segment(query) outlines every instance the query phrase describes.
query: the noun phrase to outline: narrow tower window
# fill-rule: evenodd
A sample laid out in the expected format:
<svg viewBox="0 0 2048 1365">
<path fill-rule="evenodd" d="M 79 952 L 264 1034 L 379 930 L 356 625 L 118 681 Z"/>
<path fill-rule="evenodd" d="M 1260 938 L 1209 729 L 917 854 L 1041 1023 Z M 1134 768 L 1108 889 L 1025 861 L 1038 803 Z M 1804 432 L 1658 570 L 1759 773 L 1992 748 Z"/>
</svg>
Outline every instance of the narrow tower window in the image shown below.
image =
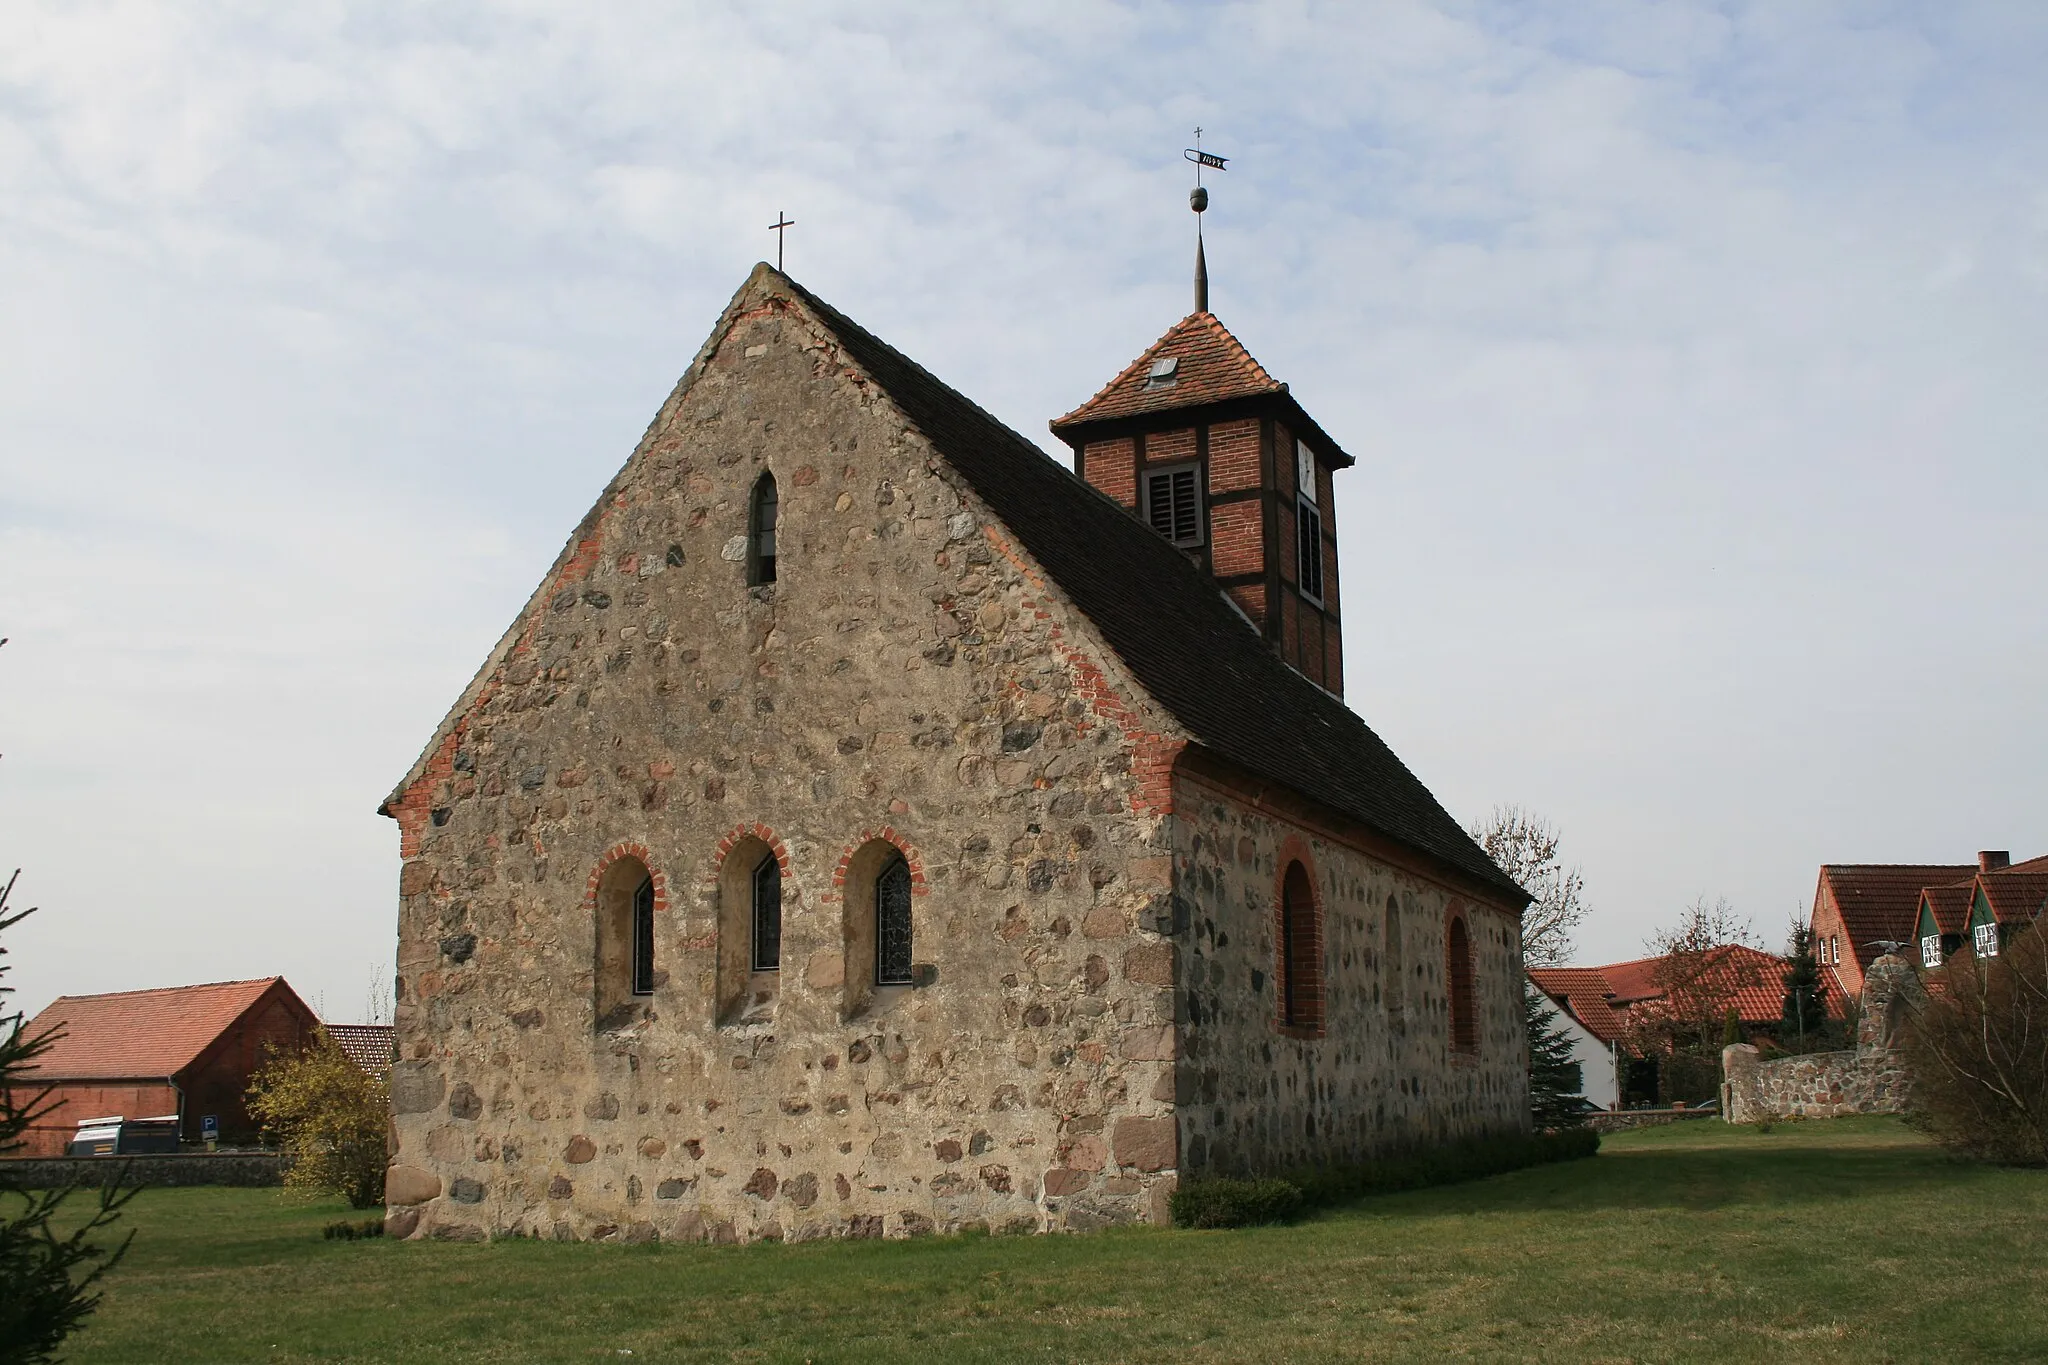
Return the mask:
<svg viewBox="0 0 2048 1365">
<path fill-rule="evenodd" d="M 1297 513 L 1298 584 L 1303 595 L 1319 603 L 1323 600 L 1323 567 L 1321 521 L 1319 511 L 1305 499 L 1298 501 Z"/>
<path fill-rule="evenodd" d="M 777 580 L 777 549 L 778 495 L 773 474 L 764 472 L 757 481 L 751 500 L 748 542 L 748 582 L 750 586 L 773 585 Z"/>
<path fill-rule="evenodd" d="M 632 993 L 636 995 L 651 995 L 655 984 L 654 886 L 650 877 L 640 883 L 634 894 L 631 911 L 632 925 Z"/>
<path fill-rule="evenodd" d="M 778 971 L 781 922 L 781 874 L 778 859 L 771 852 L 758 866 L 752 877 L 752 900 L 751 971 Z"/>
<path fill-rule="evenodd" d="M 1198 465 L 1185 465 L 1146 473 L 1146 518 L 1151 526 L 1177 546 L 1188 547 L 1199 545 L 1202 540 L 1199 469 Z"/>
<path fill-rule="evenodd" d="M 906 861 L 900 855 L 890 861 L 879 874 L 876 885 L 876 984 L 881 985 L 903 985 L 912 982 L 912 960 L 911 875 Z"/>
</svg>

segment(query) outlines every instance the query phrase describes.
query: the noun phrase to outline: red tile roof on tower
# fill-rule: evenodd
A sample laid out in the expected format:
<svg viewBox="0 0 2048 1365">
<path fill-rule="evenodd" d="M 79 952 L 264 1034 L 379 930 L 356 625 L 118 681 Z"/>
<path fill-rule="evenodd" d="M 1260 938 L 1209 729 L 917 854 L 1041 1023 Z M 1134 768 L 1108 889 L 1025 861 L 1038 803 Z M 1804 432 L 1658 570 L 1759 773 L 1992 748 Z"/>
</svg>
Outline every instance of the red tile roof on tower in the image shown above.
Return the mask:
<svg viewBox="0 0 2048 1365">
<path fill-rule="evenodd" d="M 1178 322 L 1087 402 L 1052 424 L 1054 431 L 1069 425 L 1223 401 L 1251 395 L 1284 393 L 1287 386 L 1274 379 L 1213 314 L 1199 311 Z M 1155 359 L 1170 358 L 1178 361 L 1173 383 L 1155 386 L 1147 383 Z"/>
<path fill-rule="evenodd" d="M 30 1037 L 58 1025 L 64 1033 L 32 1069 L 37 1081 L 80 1079 L 169 1079 L 192 1065 L 232 1024 L 274 988 L 292 991 L 280 976 L 269 978 L 85 996 L 61 996 L 36 1016 L 26 1029 Z"/>
<path fill-rule="evenodd" d="M 1821 886 L 1830 891 L 1860 967 L 1866 971 L 1880 953 L 1872 944 L 1879 941 L 1913 942 L 1922 888 L 1966 881 L 1976 870 L 1975 865 L 1857 865 L 1835 864 L 1820 867 Z"/>
<path fill-rule="evenodd" d="M 323 1029 L 335 1042 L 342 1052 L 364 1070 L 374 1075 L 384 1075 L 390 1071 L 394 1060 L 394 1027 L 387 1024 L 323 1024 Z"/>
</svg>

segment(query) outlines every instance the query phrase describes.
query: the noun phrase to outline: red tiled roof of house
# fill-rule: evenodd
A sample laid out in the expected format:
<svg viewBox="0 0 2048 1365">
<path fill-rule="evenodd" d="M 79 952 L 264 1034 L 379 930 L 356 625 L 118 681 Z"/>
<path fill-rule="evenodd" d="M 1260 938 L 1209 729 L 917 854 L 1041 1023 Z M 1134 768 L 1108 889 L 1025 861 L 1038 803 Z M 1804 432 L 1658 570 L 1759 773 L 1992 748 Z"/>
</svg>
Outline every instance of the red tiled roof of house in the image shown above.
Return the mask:
<svg viewBox="0 0 2048 1365">
<path fill-rule="evenodd" d="M 2003 869 L 1980 872 L 1975 880 L 1982 887 L 1997 923 L 2008 925 L 2030 922 L 2043 910 L 2044 902 L 2048 902 L 2048 855 L 2012 865 Z"/>
<path fill-rule="evenodd" d="M 1966 930 L 1975 887 L 1975 879 L 1950 884 L 1926 887 L 1921 890 L 1921 900 L 1931 906 L 1937 927 L 1942 933 L 1961 934 Z M 1909 932 L 1901 937 L 1901 941 L 1913 941 L 1917 933 Z M 1919 912 L 1916 906 L 1915 927 L 1917 931 Z"/>
<path fill-rule="evenodd" d="M 1591 967 L 1533 968 L 1528 973 L 1542 990 L 1565 1005 L 1586 1028 L 1604 1041 L 1613 1042 L 1623 1034 L 1630 1009 L 1663 999 L 1667 991 L 1657 978 L 1665 957 L 1653 957 Z M 1728 945 L 1718 949 L 1703 979 L 1710 989 L 1726 992 L 1744 1024 L 1773 1026 L 1783 1018 L 1785 961 L 1775 955 L 1742 945 Z M 1846 996 L 1838 975 L 1823 967 L 1830 986 L 1825 1002 L 1830 1017 L 1842 1018 Z"/>
<path fill-rule="evenodd" d="M 1911 942 L 1914 938 L 1922 889 L 1967 880 L 1976 870 L 1975 865 L 1831 864 L 1820 867 L 1820 886 L 1829 890 L 1850 939 L 1859 966 L 1866 971 L 1880 953 L 1872 944 L 1879 941 Z"/>
<path fill-rule="evenodd" d="M 1560 1005 L 1595 1037 L 1611 1045 L 1623 1033 L 1623 1021 L 1607 1000 L 1611 990 L 1599 968 L 1529 968 L 1528 974 L 1538 987 Z"/>
<path fill-rule="evenodd" d="M 1285 393 L 1286 386 L 1273 378 L 1213 314 L 1199 311 L 1181 320 L 1089 400 L 1051 425 L 1055 432 L 1066 426 L 1205 404 L 1251 395 Z M 1154 386 L 1147 383 L 1154 360 L 1172 358 L 1178 363 L 1172 384 Z"/>
<path fill-rule="evenodd" d="M 390 1072 L 394 1059 L 394 1029 L 392 1025 L 366 1024 L 323 1024 L 323 1029 L 349 1058 L 364 1070 L 374 1075 L 382 1075 Z"/>
<path fill-rule="evenodd" d="M 26 1029 L 30 1037 L 58 1025 L 64 1033 L 32 1070 L 38 1081 L 65 1079 L 169 1079 L 196 1061 L 229 1027 L 275 986 L 291 991 L 280 976 L 260 979 L 59 998 L 39 1013 Z"/>
</svg>

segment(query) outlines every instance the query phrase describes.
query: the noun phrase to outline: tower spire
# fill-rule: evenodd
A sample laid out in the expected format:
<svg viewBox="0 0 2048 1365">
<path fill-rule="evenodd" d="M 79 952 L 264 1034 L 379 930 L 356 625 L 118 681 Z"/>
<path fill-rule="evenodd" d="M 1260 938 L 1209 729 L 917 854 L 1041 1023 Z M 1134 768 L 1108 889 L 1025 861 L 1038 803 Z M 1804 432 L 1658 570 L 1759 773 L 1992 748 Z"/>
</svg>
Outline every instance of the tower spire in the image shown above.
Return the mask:
<svg viewBox="0 0 2048 1365">
<path fill-rule="evenodd" d="M 1201 127 L 1195 129 L 1196 146 L 1186 150 L 1185 157 L 1196 166 L 1196 184 L 1190 194 L 1190 205 L 1197 217 L 1197 250 L 1195 268 L 1195 312 L 1205 314 L 1209 311 L 1209 289 L 1201 217 L 1208 206 L 1209 199 L 1208 192 L 1201 182 L 1201 174 L 1204 167 L 1220 170 L 1226 169 L 1226 158 L 1202 151 L 1200 147 Z"/>
</svg>

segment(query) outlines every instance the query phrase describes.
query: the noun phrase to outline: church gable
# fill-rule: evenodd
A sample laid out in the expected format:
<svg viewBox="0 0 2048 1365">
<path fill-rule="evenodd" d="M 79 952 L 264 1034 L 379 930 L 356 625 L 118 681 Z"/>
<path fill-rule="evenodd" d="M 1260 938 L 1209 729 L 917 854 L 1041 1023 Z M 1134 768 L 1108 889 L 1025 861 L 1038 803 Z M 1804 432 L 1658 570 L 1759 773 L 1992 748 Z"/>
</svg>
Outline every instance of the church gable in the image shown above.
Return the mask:
<svg viewBox="0 0 2048 1365">
<path fill-rule="evenodd" d="M 463 1237 L 511 1230 L 753 1237 L 1155 1217 L 1173 1161 L 1171 977 L 1156 965 L 1170 877 L 1162 815 L 1176 733 L 1014 534 L 784 279 L 761 269 L 741 291 L 686 377 L 388 806 L 403 828 L 394 1189 L 411 1231 Z"/>
</svg>

